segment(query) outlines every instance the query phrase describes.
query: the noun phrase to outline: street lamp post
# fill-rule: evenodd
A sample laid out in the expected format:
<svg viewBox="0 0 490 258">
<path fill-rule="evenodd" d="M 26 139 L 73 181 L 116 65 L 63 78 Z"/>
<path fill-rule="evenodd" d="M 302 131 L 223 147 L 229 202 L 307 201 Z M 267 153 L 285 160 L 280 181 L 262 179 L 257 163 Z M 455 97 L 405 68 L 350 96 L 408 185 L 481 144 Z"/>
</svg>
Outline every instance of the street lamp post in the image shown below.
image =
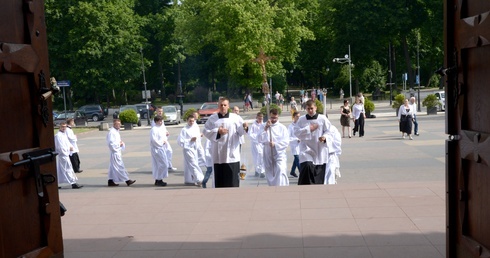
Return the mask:
<svg viewBox="0 0 490 258">
<path fill-rule="evenodd" d="M 350 93 L 349 91 L 351 103 L 352 101 L 352 77 L 351 73 L 352 63 L 350 52 L 350 45 L 348 46 L 349 54 L 345 55 L 345 57 L 343 58 L 334 58 L 333 61 L 335 63 L 340 63 L 340 64 L 344 63 L 348 63 L 349 73 L 349 87 Z"/>
<path fill-rule="evenodd" d="M 150 118 L 149 109 L 148 100 L 146 84 L 147 84 L 145 76 L 145 72 L 144 61 L 142 49 L 141 47 L 140 50 L 142 60 L 142 64 L 143 82 L 144 88 L 145 102 L 147 109 L 147 124 L 150 125 Z"/>
</svg>

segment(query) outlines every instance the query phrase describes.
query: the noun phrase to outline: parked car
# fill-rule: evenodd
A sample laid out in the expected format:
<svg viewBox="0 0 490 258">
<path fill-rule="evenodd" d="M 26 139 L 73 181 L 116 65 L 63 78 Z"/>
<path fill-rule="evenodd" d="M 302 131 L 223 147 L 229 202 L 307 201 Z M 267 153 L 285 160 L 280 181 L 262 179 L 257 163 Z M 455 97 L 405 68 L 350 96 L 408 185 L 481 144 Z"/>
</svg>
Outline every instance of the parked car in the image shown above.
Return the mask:
<svg viewBox="0 0 490 258">
<path fill-rule="evenodd" d="M 220 111 L 219 110 L 218 103 L 216 102 L 204 102 L 201 107 L 198 109 L 199 119 L 197 122 L 198 124 L 201 123 L 205 123 L 209 117 L 210 116 L 215 113 Z"/>
<path fill-rule="evenodd" d="M 445 111 L 445 93 L 444 91 L 440 91 L 435 93 L 436 96 L 439 101 L 438 111 Z"/>
<path fill-rule="evenodd" d="M 96 105 L 85 105 L 79 108 L 78 111 L 80 111 L 84 113 L 88 118 L 93 120 L 95 122 L 103 120 L 106 116 L 106 114 L 100 105 L 94 104 Z"/>
<path fill-rule="evenodd" d="M 156 109 L 156 106 L 152 104 L 147 104 L 144 103 L 140 104 L 136 104 L 137 109 L 138 108 L 140 116 L 143 118 L 141 119 L 147 119 L 148 117 L 148 108 L 149 106 L 149 111 L 150 117 L 152 117 Z"/>
<path fill-rule="evenodd" d="M 119 114 L 123 111 L 128 109 L 132 109 L 136 112 L 138 119 L 137 125 L 140 126 L 141 126 L 141 118 L 140 113 L 136 105 L 124 105 L 120 106 L 119 110 L 114 112 L 113 117 L 114 119 L 118 119 L 119 118 Z"/>
<path fill-rule="evenodd" d="M 54 123 L 57 127 L 62 122 L 66 122 L 67 119 L 73 118 L 76 126 L 86 126 L 88 125 L 87 116 L 82 112 L 78 110 L 76 111 L 66 111 L 66 116 L 64 112 L 60 112 L 54 119 Z"/>
<path fill-rule="evenodd" d="M 180 124 L 181 120 L 181 117 L 180 110 L 179 110 L 174 106 L 164 106 L 162 107 L 165 117 L 166 117 L 164 121 L 165 125 L 170 124 Z"/>
</svg>

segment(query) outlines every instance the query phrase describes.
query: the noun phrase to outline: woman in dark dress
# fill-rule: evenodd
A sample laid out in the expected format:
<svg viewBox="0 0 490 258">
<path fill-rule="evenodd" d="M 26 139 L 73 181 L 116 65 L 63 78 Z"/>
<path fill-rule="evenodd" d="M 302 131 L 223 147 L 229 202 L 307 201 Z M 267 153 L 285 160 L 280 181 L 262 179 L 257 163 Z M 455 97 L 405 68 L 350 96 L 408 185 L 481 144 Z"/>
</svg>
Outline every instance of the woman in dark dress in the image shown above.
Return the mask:
<svg viewBox="0 0 490 258">
<path fill-rule="evenodd" d="M 412 129 L 413 109 L 411 109 L 412 105 L 409 105 L 408 99 L 405 99 L 404 104 L 405 105 L 400 106 L 398 114 L 399 126 L 400 132 L 402 132 L 402 138 L 405 139 L 405 133 L 407 134 L 410 140 L 413 140 L 412 135 L 411 137 Z"/>
<path fill-rule="evenodd" d="M 340 112 L 341 114 L 340 121 L 342 128 L 342 135 L 344 139 L 345 137 L 345 129 L 347 126 L 348 135 L 349 133 L 348 137 L 351 138 L 351 131 L 350 127 L 351 115 L 351 111 L 348 100 L 344 100 L 344 104 L 345 105 L 341 106 Z"/>
</svg>

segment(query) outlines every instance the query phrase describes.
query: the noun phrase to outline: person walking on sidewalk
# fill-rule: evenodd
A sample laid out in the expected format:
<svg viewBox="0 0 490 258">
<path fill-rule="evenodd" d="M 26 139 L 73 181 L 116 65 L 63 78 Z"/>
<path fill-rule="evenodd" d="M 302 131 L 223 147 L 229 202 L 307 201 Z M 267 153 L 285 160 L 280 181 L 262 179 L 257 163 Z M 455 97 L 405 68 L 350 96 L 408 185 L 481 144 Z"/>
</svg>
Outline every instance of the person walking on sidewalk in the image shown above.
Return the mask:
<svg viewBox="0 0 490 258">
<path fill-rule="evenodd" d="M 75 173 L 80 173 L 84 171 L 80 169 L 80 163 L 79 154 L 78 156 L 79 151 L 77 143 L 77 136 L 76 136 L 71 128 L 76 125 L 75 124 L 74 120 L 75 119 L 71 118 L 67 120 L 67 123 L 66 134 L 71 145 L 72 145 L 73 149 L 70 153 L 70 160 L 73 167 L 73 169 Z"/>
<path fill-rule="evenodd" d="M 417 111 L 417 106 L 415 97 L 411 97 L 410 100 L 411 109 L 413 110 L 413 119 L 414 131 L 414 135 L 419 136 L 418 129 Z"/>
<path fill-rule="evenodd" d="M 57 165 L 57 170 L 58 184 L 67 183 L 71 185 L 73 189 L 78 189 L 84 186 L 77 183 L 78 179 L 75 174 L 69 157 L 74 148 L 70 143 L 66 134 L 67 125 L 65 121 L 60 124 L 59 130 L 55 136 L 55 149 L 58 154 L 56 161 Z"/>
<path fill-rule="evenodd" d="M 166 149 L 168 140 L 165 131 L 160 128 L 163 123 L 163 119 L 160 115 L 156 115 L 153 120 L 155 125 L 151 128 L 150 133 L 150 148 L 152 160 L 152 175 L 155 181 L 154 185 L 163 187 L 168 184 L 162 180 L 168 177 L 168 165 L 166 153 Z"/>
<path fill-rule="evenodd" d="M 296 124 L 300 116 L 299 112 L 295 111 L 292 116 L 293 121 L 288 127 L 289 140 L 289 144 L 291 151 L 292 154 L 294 158 L 291 169 L 290 174 L 292 176 L 296 178 L 298 176 L 296 173 L 296 169 L 300 172 L 299 155 L 299 144 L 300 142 L 298 138 L 294 135 L 294 131 L 296 126 Z"/>
<path fill-rule="evenodd" d="M 353 130 L 354 137 L 356 132 L 359 132 L 359 137 L 363 137 L 364 136 L 364 132 L 365 116 L 365 112 L 363 100 L 364 98 L 358 97 L 357 102 L 353 107 L 353 114 L 355 126 Z"/>
<path fill-rule="evenodd" d="M 113 127 L 109 131 L 106 138 L 107 144 L 109 148 L 110 152 L 110 162 L 108 174 L 108 186 L 112 187 L 114 186 L 118 186 L 117 182 L 125 182 L 129 186 L 135 183 L 135 180 L 130 180 L 122 159 L 122 152 L 125 148 L 125 143 L 121 139 L 119 131 L 121 126 L 121 121 L 118 119 L 113 119 Z"/>
</svg>

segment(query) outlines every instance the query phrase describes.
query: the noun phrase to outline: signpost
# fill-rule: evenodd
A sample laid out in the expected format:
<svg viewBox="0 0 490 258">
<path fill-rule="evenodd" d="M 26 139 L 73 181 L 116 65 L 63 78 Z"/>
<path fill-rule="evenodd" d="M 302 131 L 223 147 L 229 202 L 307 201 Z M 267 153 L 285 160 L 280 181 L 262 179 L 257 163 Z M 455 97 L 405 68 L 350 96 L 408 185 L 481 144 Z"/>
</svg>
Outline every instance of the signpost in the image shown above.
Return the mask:
<svg viewBox="0 0 490 258">
<path fill-rule="evenodd" d="M 66 87 L 70 87 L 71 83 L 69 80 L 64 80 L 62 81 L 58 81 L 57 84 L 58 87 L 62 87 L 63 88 L 63 92 L 64 106 L 65 119 L 67 118 L 66 109 L 66 98 L 65 89 Z"/>
</svg>

